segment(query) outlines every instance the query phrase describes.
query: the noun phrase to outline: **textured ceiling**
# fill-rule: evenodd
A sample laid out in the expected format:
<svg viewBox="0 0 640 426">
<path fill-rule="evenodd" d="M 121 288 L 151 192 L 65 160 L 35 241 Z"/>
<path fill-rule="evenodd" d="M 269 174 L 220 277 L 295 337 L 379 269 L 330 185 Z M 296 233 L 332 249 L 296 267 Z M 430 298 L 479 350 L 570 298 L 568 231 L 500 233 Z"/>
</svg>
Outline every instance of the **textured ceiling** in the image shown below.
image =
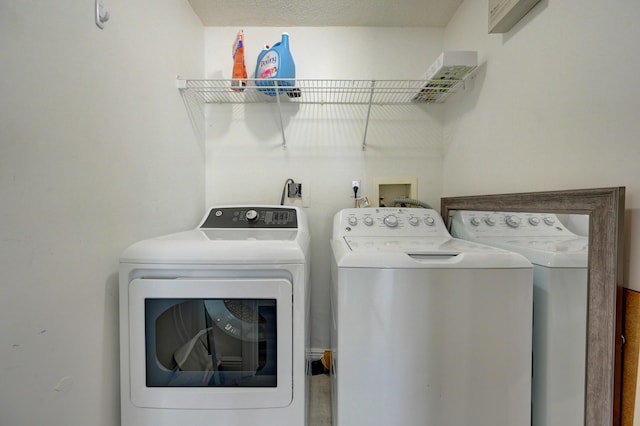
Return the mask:
<svg viewBox="0 0 640 426">
<path fill-rule="evenodd" d="M 290 26 L 364 26 L 387 27 L 445 27 L 463 0 L 189 0 L 190 4 L 205 26 L 271 26 L 275 27 Z"/>
</svg>

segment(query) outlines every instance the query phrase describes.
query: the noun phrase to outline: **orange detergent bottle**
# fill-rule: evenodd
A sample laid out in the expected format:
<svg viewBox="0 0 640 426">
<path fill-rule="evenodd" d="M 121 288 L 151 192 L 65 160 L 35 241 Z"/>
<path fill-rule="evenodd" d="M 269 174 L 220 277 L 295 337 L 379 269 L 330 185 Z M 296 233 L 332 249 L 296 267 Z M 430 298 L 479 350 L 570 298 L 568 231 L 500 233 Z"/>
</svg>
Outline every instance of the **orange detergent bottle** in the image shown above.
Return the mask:
<svg viewBox="0 0 640 426">
<path fill-rule="evenodd" d="M 237 35 L 232 47 L 232 56 L 234 61 L 233 68 L 233 78 L 231 84 L 233 91 L 243 91 L 245 86 L 247 85 L 247 74 L 244 57 L 244 37 L 243 30 L 240 30 Z"/>
</svg>

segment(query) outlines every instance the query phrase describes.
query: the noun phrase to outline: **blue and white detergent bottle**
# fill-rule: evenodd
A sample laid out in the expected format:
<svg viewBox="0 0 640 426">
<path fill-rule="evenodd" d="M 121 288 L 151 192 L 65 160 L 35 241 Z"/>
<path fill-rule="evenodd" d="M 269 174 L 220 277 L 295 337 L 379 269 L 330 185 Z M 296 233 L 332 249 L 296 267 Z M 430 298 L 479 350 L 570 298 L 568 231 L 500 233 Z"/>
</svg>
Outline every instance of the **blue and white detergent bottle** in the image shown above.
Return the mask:
<svg viewBox="0 0 640 426">
<path fill-rule="evenodd" d="M 295 83 L 295 64 L 289 49 L 289 34 L 284 32 L 281 41 L 277 43 L 270 48 L 266 47 L 258 56 L 255 74 L 255 79 L 266 79 L 263 81 L 257 81 L 258 90 L 270 96 L 274 96 L 279 93 L 280 94 L 291 91 Z M 274 90 L 275 81 L 277 79 L 278 91 Z M 290 80 L 278 80 L 280 79 L 292 79 Z"/>
</svg>

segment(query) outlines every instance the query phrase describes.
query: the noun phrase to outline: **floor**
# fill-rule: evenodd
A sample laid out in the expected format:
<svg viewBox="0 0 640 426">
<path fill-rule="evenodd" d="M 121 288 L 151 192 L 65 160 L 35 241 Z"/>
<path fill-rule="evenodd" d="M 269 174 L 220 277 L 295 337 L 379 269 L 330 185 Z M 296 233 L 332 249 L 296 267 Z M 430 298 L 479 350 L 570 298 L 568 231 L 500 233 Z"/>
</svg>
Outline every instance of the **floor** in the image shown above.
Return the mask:
<svg viewBox="0 0 640 426">
<path fill-rule="evenodd" d="M 330 384 L 329 376 L 324 374 L 311 376 L 310 395 L 310 417 L 309 426 L 332 426 L 331 409 Z"/>
</svg>

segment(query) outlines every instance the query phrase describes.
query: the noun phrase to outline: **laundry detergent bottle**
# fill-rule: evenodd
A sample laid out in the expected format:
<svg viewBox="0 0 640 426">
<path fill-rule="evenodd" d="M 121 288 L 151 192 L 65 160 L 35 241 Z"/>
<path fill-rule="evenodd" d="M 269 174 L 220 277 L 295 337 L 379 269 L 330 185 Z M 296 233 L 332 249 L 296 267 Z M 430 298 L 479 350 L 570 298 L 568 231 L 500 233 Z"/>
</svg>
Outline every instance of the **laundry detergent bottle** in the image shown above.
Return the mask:
<svg viewBox="0 0 640 426">
<path fill-rule="evenodd" d="M 270 96 L 275 96 L 292 90 L 295 83 L 295 64 L 289 49 L 289 34 L 285 32 L 282 35 L 281 41 L 277 43 L 270 48 L 266 47 L 258 56 L 255 74 L 255 79 L 261 79 L 256 82 L 258 90 Z M 274 88 L 276 80 L 277 81 L 278 91 Z M 279 80 L 281 79 L 291 79 L 289 80 Z"/>
</svg>

